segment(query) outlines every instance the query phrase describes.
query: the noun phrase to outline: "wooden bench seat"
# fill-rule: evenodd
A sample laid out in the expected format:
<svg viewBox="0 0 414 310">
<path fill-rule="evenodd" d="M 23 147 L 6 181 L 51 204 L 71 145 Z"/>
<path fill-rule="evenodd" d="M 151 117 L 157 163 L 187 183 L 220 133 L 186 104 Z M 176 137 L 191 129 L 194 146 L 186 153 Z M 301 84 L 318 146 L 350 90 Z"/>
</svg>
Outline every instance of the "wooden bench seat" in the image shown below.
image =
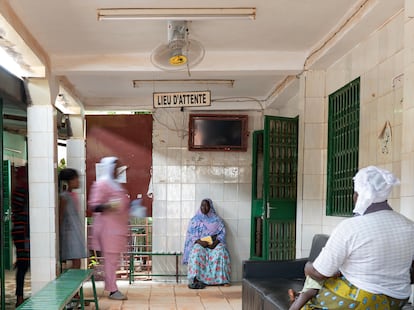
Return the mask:
<svg viewBox="0 0 414 310">
<path fill-rule="evenodd" d="M 16 309 L 23 310 L 23 309 L 38 310 L 42 310 L 46 309 L 51 310 L 59 310 L 64 309 L 67 304 L 72 301 L 79 301 L 82 309 L 84 309 L 85 301 L 91 301 L 95 303 L 95 309 L 99 310 L 98 301 L 94 279 L 93 270 L 89 269 L 85 270 L 77 269 L 69 269 L 64 272 L 58 277 L 50 282 L 39 291 L 34 294 Z M 83 283 L 91 279 L 94 297 L 92 300 L 84 299 L 83 288 Z M 77 292 L 79 292 L 80 299 L 73 298 Z"/>
</svg>

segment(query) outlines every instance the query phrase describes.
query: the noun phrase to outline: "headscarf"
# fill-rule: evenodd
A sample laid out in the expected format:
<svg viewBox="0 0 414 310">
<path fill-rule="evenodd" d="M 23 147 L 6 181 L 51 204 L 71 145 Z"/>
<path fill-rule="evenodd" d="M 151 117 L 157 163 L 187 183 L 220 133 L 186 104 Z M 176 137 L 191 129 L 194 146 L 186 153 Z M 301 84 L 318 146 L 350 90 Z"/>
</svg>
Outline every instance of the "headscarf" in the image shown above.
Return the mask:
<svg viewBox="0 0 414 310">
<path fill-rule="evenodd" d="M 400 183 L 398 179 L 389 171 L 373 166 L 369 166 L 359 170 L 353 179 L 354 181 L 354 191 L 358 193 L 358 197 L 353 212 L 360 215 L 363 215 L 367 209 L 372 203 L 376 203 L 386 201 L 391 191 L 393 186 Z"/>
<path fill-rule="evenodd" d="M 105 157 L 100 160 L 101 169 L 101 173 L 98 179 L 99 180 L 104 180 L 108 182 L 113 188 L 117 190 L 121 189 L 121 187 L 119 183 L 114 177 L 114 173 L 118 159 L 117 157 Z"/>
<path fill-rule="evenodd" d="M 189 255 L 194 244 L 196 240 L 208 236 L 217 235 L 217 239 L 225 246 L 225 241 L 226 233 L 224 223 L 220 217 L 216 213 L 212 200 L 207 198 L 208 199 L 202 199 L 209 202 L 210 206 L 210 211 L 206 214 L 201 213 L 201 207 L 198 209 L 195 215 L 190 221 L 187 231 L 185 243 L 184 248 L 183 259 L 183 263 L 187 264 Z"/>
</svg>

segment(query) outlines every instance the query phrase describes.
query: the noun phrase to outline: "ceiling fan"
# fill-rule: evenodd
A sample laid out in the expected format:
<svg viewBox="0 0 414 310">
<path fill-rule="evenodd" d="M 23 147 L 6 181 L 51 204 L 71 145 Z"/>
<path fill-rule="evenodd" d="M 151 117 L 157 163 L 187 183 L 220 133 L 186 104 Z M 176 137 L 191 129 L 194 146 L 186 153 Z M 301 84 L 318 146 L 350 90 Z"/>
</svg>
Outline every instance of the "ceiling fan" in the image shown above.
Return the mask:
<svg viewBox="0 0 414 310">
<path fill-rule="evenodd" d="M 154 49 L 151 55 L 151 61 L 154 66 L 166 71 L 171 71 L 188 70 L 201 62 L 204 57 L 204 48 L 199 41 L 188 38 L 188 30 L 187 21 L 168 21 L 168 41 L 160 45 Z"/>
</svg>

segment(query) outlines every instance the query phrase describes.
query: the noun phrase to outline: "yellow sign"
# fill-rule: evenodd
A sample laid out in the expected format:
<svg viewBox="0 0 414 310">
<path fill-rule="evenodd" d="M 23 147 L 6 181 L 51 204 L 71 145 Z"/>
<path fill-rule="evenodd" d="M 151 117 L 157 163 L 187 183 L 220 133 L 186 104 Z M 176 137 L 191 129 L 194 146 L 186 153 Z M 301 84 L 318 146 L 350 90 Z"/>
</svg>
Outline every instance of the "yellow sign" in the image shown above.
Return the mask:
<svg viewBox="0 0 414 310">
<path fill-rule="evenodd" d="M 211 95 L 210 91 L 194 91 L 190 92 L 168 93 L 153 93 L 153 106 L 156 108 L 185 107 L 206 106 L 211 106 Z"/>
</svg>

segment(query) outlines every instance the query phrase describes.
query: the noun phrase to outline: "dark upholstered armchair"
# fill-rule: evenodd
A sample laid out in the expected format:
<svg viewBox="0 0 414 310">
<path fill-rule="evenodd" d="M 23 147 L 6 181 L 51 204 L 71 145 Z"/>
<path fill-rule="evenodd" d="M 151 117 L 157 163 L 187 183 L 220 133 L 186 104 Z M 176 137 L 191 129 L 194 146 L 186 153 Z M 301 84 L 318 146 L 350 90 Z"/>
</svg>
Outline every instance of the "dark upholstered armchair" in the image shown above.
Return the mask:
<svg viewBox="0 0 414 310">
<path fill-rule="evenodd" d="M 243 268 L 242 297 L 242 310 L 267 310 L 276 309 L 285 310 L 289 308 L 288 288 L 292 288 L 297 291 L 301 291 L 304 280 L 304 267 L 307 261 L 313 261 L 321 251 L 329 237 L 328 235 L 318 234 L 314 236 L 309 257 L 300 259 L 280 261 L 243 261 Z"/>
</svg>

